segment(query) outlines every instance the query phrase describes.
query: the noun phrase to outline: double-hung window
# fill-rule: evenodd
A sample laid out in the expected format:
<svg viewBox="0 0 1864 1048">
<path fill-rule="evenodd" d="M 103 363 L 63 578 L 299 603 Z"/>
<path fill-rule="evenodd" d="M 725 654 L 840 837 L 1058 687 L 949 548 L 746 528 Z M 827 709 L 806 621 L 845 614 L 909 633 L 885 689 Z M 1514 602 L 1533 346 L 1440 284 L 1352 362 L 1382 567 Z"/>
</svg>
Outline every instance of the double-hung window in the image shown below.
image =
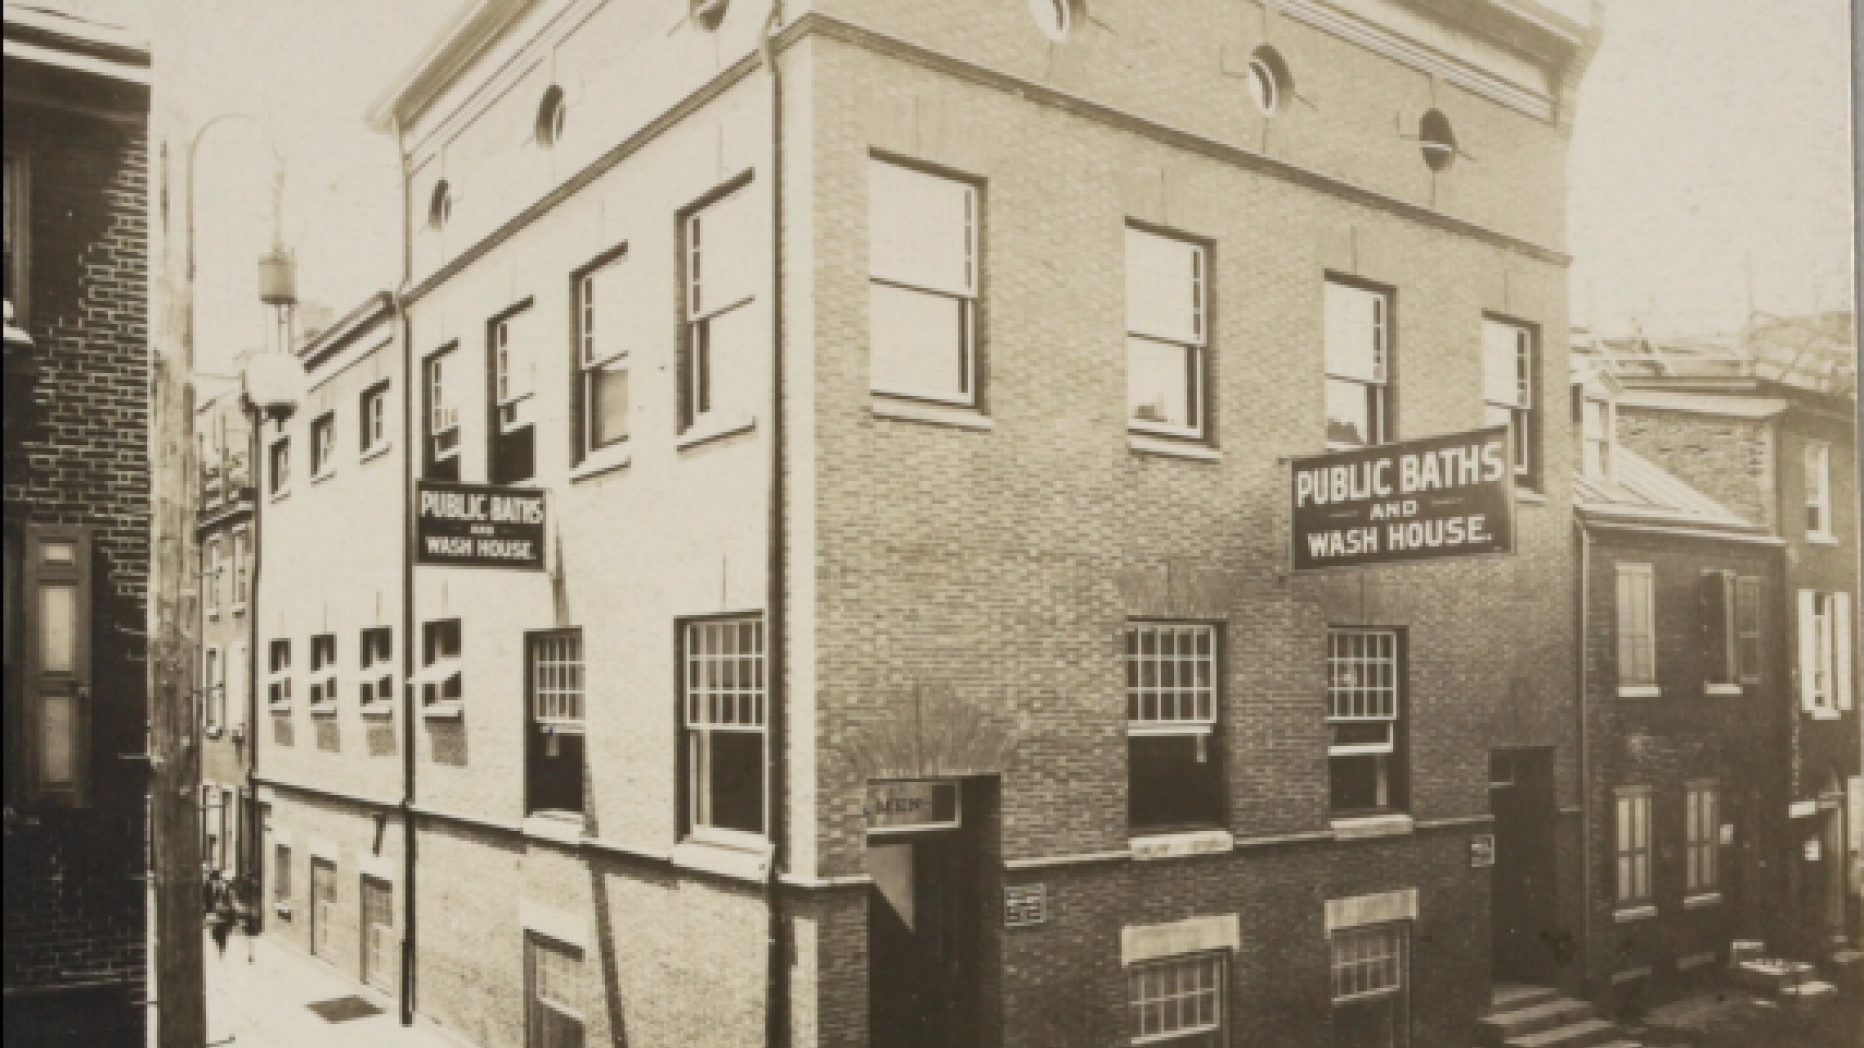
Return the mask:
<svg viewBox="0 0 1864 1048">
<path fill-rule="evenodd" d="M 1719 804 L 1717 786 L 1711 782 L 1691 782 L 1686 785 L 1685 840 L 1686 862 L 1686 890 L 1691 894 L 1714 892 L 1718 887 L 1718 846 Z"/>
<path fill-rule="evenodd" d="M 366 458 L 385 448 L 389 440 L 388 400 L 389 382 L 383 381 L 368 387 L 361 395 L 359 406 L 359 451 L 361 456 Z"/>
<path fill-rule="evenodd" d="M 1582 473 L 1588 478 L 1596 480 L 1610 480 L 1613 474 L 1613 454 L 1615 422 L 1614 409 L 1610 401 L 1594 398 L 1582 398 L 1580 425 L 1582 444 Z"/>
<path fill-rule="evenodd" d="M 309 688 L 309 705 L 312 710 L 333 709 L 338 697 L 337 648 L 335 634 L 322 634 L 311 637 L 310 646 L 310 662 L 311 682 Z"/>
<path fill-rule="evenodd" d="M 1809 442 L 1804 447 L 1805 530 L 1808 538 L 1826 540 L 1832 539 L 1830 456 L 1830 445 L 1820 442 Z"/>
<path fill-rule="evenodd" d="M 1224 1048 L 1227 1044 L 1227 952 L 1213 952 L 1182 955 L 1133 965 L 1127 970 L 1130 1045 L 1164 1045 L 1173 1048 Z"/>
<path fill-rule="evenodd" d="M 742 186 L 684 218 L 684 332 L 680 349 L 680 430 L 731 424 L 750 411 L 753 392 L 749 381 L 763 362 L 758 346 L 767 346 L 767 333 L 761 330 L 754 303 L 762 270 L 756 247 L 758 241 L 752 193 Z"/>
<path fill-rule="evenodd" d="M 275 497 L 282 496 L 289 491 L 291 475 L 290 437 L 280 436 L 270 444 L 270 494 Z"/>
<path fill-rule="evenodd" d="M 1723 690 L 1738 691 L 1741 678 L 1738 665 L 1737 596 L 1737 577 L 1733 571 L 1706 568 L 1700 575 L 1698 604 L 1701 617 L 1700 629 L 1702 642 L 1700 654 L 1707 692 L 1718 693 Z"/>
<path fill-rule="evenodd" d="M 869 314 L 870 386 L 873 392 L 969 407 L 977 405 L 978 192 L 974 185 L 879 159 L 868 162 L 870 277 Z"/>
<path fill-rule="evenodd" d="M 1531 327 L 1492 318 L 1484 318 L 1483 333 L 1484 425 L 1504 425 L 1510 429 L 1514 472 L 1521 483 L 1533 486 L 1537 481 L 1539 436 L 1536 383 L 1536 333 Z"/>
<path fill-rule="evenodd" d="M 359 658 L 360 670 L 358 687 L 359 703 L 363 709 L 386 707 L 395 697 L 395 675 L 393 667 L 393 630 L 389 627 L 373 627 L 362 629 L 359 640 Z"/>
<path fill-rule="evenodd" d="M 1616 865 L 1615 894 L 1619 907 L 1648 905 L 1652 900 L 1651 815 L 1651 793 L 1648 787 L 1620 787 L 1615 791 L 1614 852 Z"/>
<path fill-rule="evenodd" d="M 1183 437 L 1202 437 L 1205 433 L 1205 412 L 1208 262 L 1206 248 L 1194 243 L 1130 227 L 1125 231 L 1128 424 L 1134 430 Z"/>
<path fill-rule="evenodd" d="M 583 951 L 533 933 L 527 933 L 525 941 L 527 998 L 526 1019 L 528 1048 L 583 1048 L 585 1035 L 583 1009 Z"/>
<path fill-rule="evenodd" d="M 1389 1046 L 1399 1048 L 1409 1044 L 1409 1020 L 1408 1016 L 1410 921 L 1393 921 L 1334 929 L 1330 934 L 1331 993 L 1336 1044 Z"/>
<path fill-rule="evenodd" d="M 335 469 L 335 412 L 326 412 L 312 421 L 310 432 L 311 474 L 314 479 L 327 476 Z"/>
<path fill-rule="evenodd" d="M 1798 667 L 1802 706 L 1806 712 L 1821 716 L 1852 707 L 1854 635 L 1852 629 L 1852 598 L 1849 594 L 1801 589 L 1798 599 Z"/>
<path fill-rule="evenodd" d="M 291 642 L 286 639 L 275 639 L 270 642 L 268 652 L 268 705 L 274 709 L 288 708 L 292 698 L 291 655 Z"/>
<path fill-rule="evenodd" d="M 578 462 L 627 440 L 630 429 L 630 357 L 623 327 L 629 314 L 625 297 L 630 289 L 626 278 L 631 274 L 625 255 L 617 255 L 601 260 L 574 278 L 574 315 L 578 374 L 577 397 L 578 431 L 575 438 Z"/>
<path fill-rule="evenodd" d="M 461 621 L 457 618 L 423 623 L 423 666 L 420 676 L 423 706 L 431 711 L 457 706 L 463 699 L 463 681 L 461 665 L 462 649 Z"/>
<path fill-rule="evenodd" d="M 207 615 L 210 619 L 218 617 L 221 609 L 221 581 L 223 572 L 222 553 L 222 540 L 216 536 L 207 543 L 202 574 L 203 603 Z"/>
<path fill-rule="evenodd" d="M 1406 797 L 1402 639 L 1397 630 L 1335 627 L 1328 630 L 1328 727 L 1331 806 L 1336 815 L 1370 814 L 1403 809 Z"/>
<path fill-rule="evenodd" d="M 764 834 L 766 823 L 765 769 L 766 701 L 764 626 L 760 616 L 743 616 L 685 622 L 682 632 L 684 669 L 682 695 L 688 804 L 687 822 L 697 836 L 711 833 Z"/>
<path fill-rule="evenodd" d="M 1761 580 L 1754 576 L 1741 576 L 1736 579 L 1734 612 L 1736 679 L 1743 684 L 1759 684 L 1762 677 L 1762 601 Z"/>
<path fill-rule="evenodd" d="M 530 709 L 527 749 L 527 811 L 579 812 L 583 810 L 585 687 L 582 634 L 577 628 L 530 635 L 528 645 Z"/>
<path fill-rule="evenodd" d="M 490 414 L 494 418 L 488 455 L 493 483 L 506 484 L 530 480 L 535 472 L 534 412 L 535 366 L 527 302 L 493 320 L 488 329 L 494 400 Z"/>
<path fill-rule="evenodd" d="M 423 368 L 424 411 L 423 474 L 428 479 L 456 481 L 460 480 L 460 456 L 461 422 L 459 403 L 462 377 L 456 373 L 456 346 L 450 346 L 428 357 Z"/>
<path fill-rule="evenodd" d="M 1217 825 L 1222 822 L 1224 782 L 1217 753 L 1219 636 L 1215 625 L 1141 622 L 1128 624 L 1125 633 L 1125 654 L 1129 765 L 1129 825 L 1136 831 Z"/>
<path fill-rule="evenodd" d="M 216 647 L 209 647 L 203 650 L 202 677 L 201 685 L 203 698 L 202 711 L 203 723 L 206 728 L 217 733 L 226 721 L 225 671 L 221 650 Z"/>
<path fill-rule="evenodd" d="M 1654 575 L 1650 564 L 1622 563 L 1615 567 L 1615 599 L 1617 646 L 1617 686 L 1620 695 L 1654 695 L 1658 688 L 1657 668 Z"/>
<path fill-rule="evenodd" d="M 243 525 L 233 530 L 231 539 L 232 558 L 231 573 L 232 578 L 231 595 L 231 610 L 236 614 L 244 613 L 250 597 L 250 550 L 251 532 L 249 527 Z"/>
<path fill-rule="evenodd" d="M 1325 283 L 1324 328 L 1326 441 L 1331 448 L 1350 448 L 1382 444 L 1391 440 L 1390 327 L 1391 298 L 1388 293 L 1330 279 Z"/>
</svg>

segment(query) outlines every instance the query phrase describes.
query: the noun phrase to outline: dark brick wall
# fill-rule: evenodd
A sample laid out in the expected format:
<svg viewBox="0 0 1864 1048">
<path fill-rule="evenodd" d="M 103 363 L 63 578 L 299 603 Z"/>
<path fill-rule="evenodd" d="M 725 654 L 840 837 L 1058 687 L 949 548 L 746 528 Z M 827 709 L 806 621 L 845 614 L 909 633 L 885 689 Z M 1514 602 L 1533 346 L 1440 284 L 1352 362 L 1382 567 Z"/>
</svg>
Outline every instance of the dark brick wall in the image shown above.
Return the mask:
<svg viewBox="0 0 1864 1048">
<path fill-rule="evenodd" d="M 16 827 L 10 815 L 5 852 L 5 981 L 8 1044 L 142 1044 L 146 917 L 144 787 L 142 777 L 117 755 L 143 751 L 146 719 L 144 644 L 150 490 L 146 455 L 149 414 L 146 315 L 146 139 L 140 127 L 45 110 L 9 99 L 5 108 L 5 147 L 29 156 L 32 269 L 27 314 L 38 376 L 18 458 L 8 448 L 5 498 L 7 521 L 83 525 L 94 530 L 91 807 L 77 810 L 26 810 Z"/>
<path fill-rule="evenodd" d="M 1777 430 L 1771 420 L 1756 420 L 1619 405 L 1618 436 L 1623 445 L 1657 463 L 1693 487 L 1749 521 L 1771 528 L 1779 527 L 1779 506 L 1775 499 Z"/>
</svg>

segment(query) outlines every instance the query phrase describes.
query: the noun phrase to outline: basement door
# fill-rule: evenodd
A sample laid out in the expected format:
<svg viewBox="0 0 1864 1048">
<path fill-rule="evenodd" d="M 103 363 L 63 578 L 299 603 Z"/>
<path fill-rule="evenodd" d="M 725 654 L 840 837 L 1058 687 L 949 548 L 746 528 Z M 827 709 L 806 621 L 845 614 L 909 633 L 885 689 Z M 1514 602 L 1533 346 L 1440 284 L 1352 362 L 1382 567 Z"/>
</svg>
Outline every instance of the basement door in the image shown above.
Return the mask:
<svg viewBox="0 0 1864 1048">
<path fill-rule="evenodd" d="M 331 934 L 336 908 L 337 892 L 335 864 L 331 861 L 313 857 L 311 865 L 311 942 L 313 955 L 328 960 L 337 961 L 331 942 Z"/>
<path fill-rule="evenodd" d="M 962 1048 L 975 1042 L 978 1026 L 981 871 L 974 827 L 959 826 L 945 829 L 870 836 L 867 850 L 868 868 L 875 882 L 868 899 L 869 997 L 870 1048 Z"/>
<path fill-rule="evenodd" d="M 1494 750 L 1490 756 L 1490 802 L 1494 818 L 1495 856 L 1492 871 L 1492 978 L 1496 982 L 1552 986 L 1558 982 L 1561 936 L 1554 888 L 1557 869 L 1555 840 L 1556 818 L 1551 752 L 1547 749 Z"/>
</svg>

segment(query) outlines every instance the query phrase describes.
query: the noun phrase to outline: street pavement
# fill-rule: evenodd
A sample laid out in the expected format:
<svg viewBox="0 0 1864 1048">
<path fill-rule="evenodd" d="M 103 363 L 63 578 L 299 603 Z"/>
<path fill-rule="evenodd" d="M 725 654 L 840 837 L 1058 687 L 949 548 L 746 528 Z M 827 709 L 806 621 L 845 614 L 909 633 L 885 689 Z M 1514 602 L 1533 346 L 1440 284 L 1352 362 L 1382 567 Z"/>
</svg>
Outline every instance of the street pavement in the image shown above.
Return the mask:
<svg viewBox="0 0 1864 1048">
<path fill-rule="evenodd" d="M 206 944 L 208 1048 L 461 1048 L 461 1043 L 419 1022 L 413 1027 L 401 1027 L 392 997 L 360 986 L 329 965 L 262 936 L 252 939 L 234 932 L 223 956 L 209 938 Z"/>
</svg>

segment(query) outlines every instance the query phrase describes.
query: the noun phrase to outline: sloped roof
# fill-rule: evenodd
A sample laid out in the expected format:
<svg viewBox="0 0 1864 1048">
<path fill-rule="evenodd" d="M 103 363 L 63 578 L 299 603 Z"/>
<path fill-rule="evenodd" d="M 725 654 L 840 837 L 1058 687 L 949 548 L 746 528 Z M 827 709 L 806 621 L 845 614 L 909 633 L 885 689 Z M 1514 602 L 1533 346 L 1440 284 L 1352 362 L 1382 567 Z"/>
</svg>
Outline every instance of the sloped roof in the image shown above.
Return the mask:
<svg viewBox="0 0 1864 1048">
<path fill-rule="evenodd" d="M 1612 449 L 1615 476 L 1609 479 L 1575 473 L 1575 500 L 1580 514 L 1589 520 L 1627 525 L 1646 525 L 1723 534 L 1731 538 L 1771 540 L 1763 526 L 1743 518 L 1644 457 L 1620 445 Z"/>
<path fill-rule="evenodd" d="M 150 46 L 150 0 L 9 0 L 0 6 L 9 36 L 14 30 L 33 31 L 78 45 L 147 53 Z"/>
</svg>

